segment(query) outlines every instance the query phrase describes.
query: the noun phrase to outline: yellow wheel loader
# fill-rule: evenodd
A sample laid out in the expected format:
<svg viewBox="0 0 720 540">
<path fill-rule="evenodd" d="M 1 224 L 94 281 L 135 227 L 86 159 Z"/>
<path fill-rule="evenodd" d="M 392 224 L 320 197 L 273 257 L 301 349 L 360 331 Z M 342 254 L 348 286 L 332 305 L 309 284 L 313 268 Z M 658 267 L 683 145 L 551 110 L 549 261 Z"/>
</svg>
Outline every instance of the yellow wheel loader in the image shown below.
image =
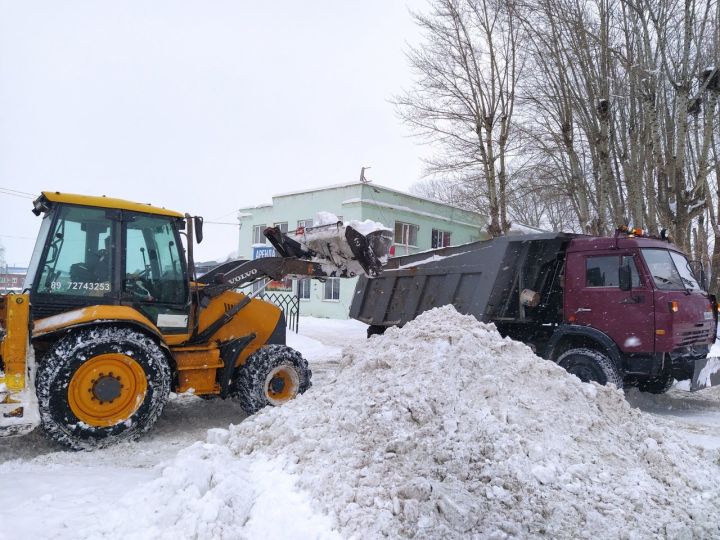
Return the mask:
<svg viewBox="0 0 720 540">
<path fill-rule="evenodd" d="M 392 233 L 383 229 L 363 233 L 339 222 L 322 227 L 314 245 L 309 230 L 295 239 L 273 227 L 264 231 L 279 256 L 247 261 L 229 261 L 199 278 L 194 277 L 193 243 L 202 241 L 202 218 L 155 207 L 111 198 L 44 192 L 34 202 L 33 212 L 43 219 L 22 294 L 0 296 L 0 436 L 21 435 L 40 425 L 49 438 L 75 449 L 91 449 L 134 438 L 149 429 L 158 418 L 171 392 L 237 398 L 249 415 L 268 405 L 279 405 L 305 391 L 311 384 L 311 372 L 301 354 L 285 345 L 285 318 L 278 307 L 235 289 L 270 278 L 275 280 L 290 276 L 318 278 L 378 274 L 392 241 Z"/>
</svg>

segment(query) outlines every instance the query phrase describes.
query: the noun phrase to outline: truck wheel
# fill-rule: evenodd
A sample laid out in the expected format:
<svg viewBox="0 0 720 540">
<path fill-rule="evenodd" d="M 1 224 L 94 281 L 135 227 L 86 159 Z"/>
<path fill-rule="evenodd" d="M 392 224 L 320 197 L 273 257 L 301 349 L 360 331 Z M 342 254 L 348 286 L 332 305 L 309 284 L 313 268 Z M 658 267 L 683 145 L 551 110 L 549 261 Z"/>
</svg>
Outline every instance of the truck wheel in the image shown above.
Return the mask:
<svg viewBox="0 0 720 540">
<path fill-rule="evenodd" d="M 576 376 L 583 382 L 588 382 L 593 381 L 602 385 L 613 384 L 619 389 L 623 389 L 623 379 L 619 371 L 613 362 L 604 354 L 596 350 L 585 348 L 569 349 L 558 358 L 557 363 L 564 368 L 570 373 Z"/>
<path fill-rule="evenodd" d="M 367 329 L 367 338 L 369 339 L 371 336 L 376 335 L 383 335 L 387 328 L 385 326 L 379 325 L 370 325 Z"/>
<path fill-rule="evenodd" d="M 112 326 L 100 326 L 72 332 L 55 343 L 38 366 L 36 385 L 43 429 L 49 438 L 77 450 L 87 450 L 108 446 L 116 442 L 135 439 L 150 428 L 160 415 L 170 393 L 171 373 L 165 353 L 156 342 L 145 334 L 132 329 Z"/>
<path fill-rule="evenodd" d="M 657 394 L 662 394 L 668 391 L 673 385 L 675 379 L 672 372 L 664 373 L 655 378 L 643 380 L 638 383 L 638 389 L 642 392 Z"/>
<path fill-rule="evenodd" d="M 268 405 L 278 406 L 294 398 L 299 394 L 304 393 L 311 385 L 311 372 L 306 361 L 298 351 L 283 345 L 266 345 L 258 350 L 248 357 L 245 363 L 236 370 L 233 385 L 233 395 L 238 398 L 242 407 L 247 414 L 253 414 Z"/>
</svg>

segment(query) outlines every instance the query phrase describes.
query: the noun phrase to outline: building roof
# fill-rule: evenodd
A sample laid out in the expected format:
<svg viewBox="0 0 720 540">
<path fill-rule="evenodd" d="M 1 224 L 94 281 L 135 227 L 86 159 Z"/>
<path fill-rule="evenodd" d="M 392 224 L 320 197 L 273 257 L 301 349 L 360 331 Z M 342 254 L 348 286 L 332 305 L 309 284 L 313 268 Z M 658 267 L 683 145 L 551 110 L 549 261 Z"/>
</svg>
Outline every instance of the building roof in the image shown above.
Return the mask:
<svg viewBox="0 0 720 540">
<path fill-rule="evenodd" d="M 483 214 L 451 204 L 437 200 L 420 196 L 374 183 L 368 183 L 356 181 L 353 182 L 338 184 L 289 192 L 273 195 L 272 199 L 318 192 L 335 190 L 341 188 L 359 186 L 365 185 L 371 188 L 376 188 L 385 191 L 401 195 L 405 197 L 444 206 L 479 216 L 485 218 Z M 240 210 L 257 209 L 272 206 L 272 204 L 262 204 L 243 208 Z M 363 202 L 372 199 L 362 199 Z M 243 217 L 241 212 L 240 217 Z"/>
</svg>

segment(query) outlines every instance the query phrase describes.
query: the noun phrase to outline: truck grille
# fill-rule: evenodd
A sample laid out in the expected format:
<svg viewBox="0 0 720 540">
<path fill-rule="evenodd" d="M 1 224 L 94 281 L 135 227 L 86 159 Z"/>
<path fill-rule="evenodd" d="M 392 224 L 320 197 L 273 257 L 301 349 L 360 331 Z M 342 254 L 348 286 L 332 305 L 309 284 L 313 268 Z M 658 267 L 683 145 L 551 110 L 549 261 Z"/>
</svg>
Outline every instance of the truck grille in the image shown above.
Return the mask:
<svg viewBox="0 0 720 540">
<path fill-rule="evenodd" d="M 696 330 L 681 332 L 679 336 L 680 338 L 679 346 L 684 346 L 691 345 L 697 343 L 703 343 L 707 342 L 710 336 L 710 329 L 700 329 Z"/>
</svg>

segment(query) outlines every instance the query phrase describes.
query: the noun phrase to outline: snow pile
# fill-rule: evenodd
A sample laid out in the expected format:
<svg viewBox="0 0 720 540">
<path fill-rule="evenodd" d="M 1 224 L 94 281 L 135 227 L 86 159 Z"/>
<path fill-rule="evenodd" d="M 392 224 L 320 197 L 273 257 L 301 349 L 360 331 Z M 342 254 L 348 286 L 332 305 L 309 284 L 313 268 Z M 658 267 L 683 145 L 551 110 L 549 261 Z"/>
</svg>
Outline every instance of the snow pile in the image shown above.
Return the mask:
<svg viewBox="0 0 720 540">
<path fill-rule="evenodd" d="M 392 230 L 381 223 L 368 219 L 364 220 L 351 220 L 343 223 L 343 226 L 350 226 L 362 234 L 366 235 L 372 232 L 384 230 L 392 232 Z M 325 211 L 321 211 L 315 214 L 314 227 L 329 225 L 334 225 L 340 222 L 339 218 L 333 213 Z"/>
<path fill-rule="evenodd" d="M 312 511 L 307 495 L 295 489 L 293 479 L 271 460 L 259 459 L 237 459 L 223 443 L 227 440 L 228 430 L 210 430 L 207 443 L 197 443 L 179 452 L 176 458 L 163 468 L 160 477 L 137 488 L 121 499 L 116 507 L 94 510 L 103 518 L 83 527 L 79 537 L 88 539 L 113 538 L 131 538 L 141 540 L 172 540 L 183 538 L 242 539 L 252 538 L 305 540 L 309 538 L 333 540 L 340 538 L 331 528 L 331 520 L 326 516 L 318 515 Z"/>
<path fill-rule="evenodd" d="M 401 330 L 392 329 L 345 356 L 346 366 L 328 386 L 314 389 L 286 407 L 268 410 L 231 429 L 229 445 L 239 456 L 273 456 L 284 461 L 286 470 L 297 477 L 299 487 L 309 492 L 320 508 L 329 513 L 343 537 L 456 537 L 474 534 L 491 538 L 538 536 L 561 537 L 643 538 L 654 535 L 716 537 L 720 534 L 720 517 L 715 509 L 720 493 L 716 480 L 720 471 L 716 460 L 690 447 L 628 405 L 620 391 L 582 382 L 555 365 L 537 358 L 526 346 L 500 337 L 494 328 L 446 307 L 427 312 Z"/>
<path fill-rule="evenodd" d="M 334 214 L 330 212 L 322 211 L 316 212 L 315 218 L 313 223 L 315 226 L 319 226 L 331 224 L 335 224 L 339 221 L 338 217 Z"/>
<path fill-rule="evenodd" d="M 214 430 L 207 441 L 180 453 L 158 479 L 124 501 L 125 508 L 112 513 L 103 530 L 113 537 L 185 537 L 244 538 L 276 538 L 278 520 L 289 538 L 330 538 L 333 530 L 345 538 L 405 537 L 409 538 L 512 537 L 595 538 L 720 537 L 720 520 L 715 503 L 720 499 L 718 456 L 687 445 L 665 428 L 654 426 L 650 417 L 628 405 L 621 391 L 584 383 L 550 362 L 539 359 L 526 346 L 500 337 L 493 325 L 485 325 L 446 306 L 425 313 L 401 329 L 391 329 L 347 353 L 335 378 L 280 408 L 267 409 L 228 430 Z"/>
</svg>

